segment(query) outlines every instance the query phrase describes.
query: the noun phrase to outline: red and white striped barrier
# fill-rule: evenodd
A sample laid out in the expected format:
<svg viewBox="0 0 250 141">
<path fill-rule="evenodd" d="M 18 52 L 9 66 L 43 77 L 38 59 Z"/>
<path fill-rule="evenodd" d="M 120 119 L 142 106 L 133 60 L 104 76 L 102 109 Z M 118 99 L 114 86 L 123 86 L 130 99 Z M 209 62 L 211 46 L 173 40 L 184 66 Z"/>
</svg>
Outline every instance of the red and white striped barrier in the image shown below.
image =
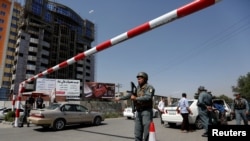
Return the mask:
<svg viewBox="0 0 250 141">
<path fill-rule="evenodd" d="M 141 34 L 151 30 L 155 28 L 171 22 L 177 19 L 184 17 L 200 10 L 208 7 L 215 4 L 216 3 L 221 0 L 196 0 L 192 2 L 172 11 L 161 16 L 157 18 L 138 26 L 128 31 L 117 36 L 98 45 L 69 59 L 65 61 L 34 76 L 30 78 L 23 82 L 21 83 L 28 83 L 33 81 L 38 78 L 46 75 L 68 66 L 74 63 L 87 57 L 88 56 L 101 51 L 117 44 L 127 40 Z M 22 95 L 21 89 L 19 87 L 18 97 L 21 97 Z M 16 117 L 17 119 L 19 118 L 19 114 L 17 114 Z M 18 122 L 18 120 L 15 120 L 15 122 Z M 17 123 L 16 123 L 15 126 L 19 124 Z"/>
</svg>

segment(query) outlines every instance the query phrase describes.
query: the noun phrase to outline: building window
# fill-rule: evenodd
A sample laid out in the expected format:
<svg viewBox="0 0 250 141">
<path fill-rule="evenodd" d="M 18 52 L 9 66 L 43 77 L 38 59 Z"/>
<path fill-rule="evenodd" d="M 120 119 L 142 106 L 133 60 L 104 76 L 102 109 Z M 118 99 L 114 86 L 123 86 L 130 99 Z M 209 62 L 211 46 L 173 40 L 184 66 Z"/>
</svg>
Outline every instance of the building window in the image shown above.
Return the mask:
<svg viewBox="0 0 250 141">
<path fill-rule="evenodd" d="M 13 52 L 15 52 L 15 48 L 9 47 L 8 46 L 8 51 Z"/>
<path fill-rule="evenodd" d="M 14 60 L 14 56 L 7 55 L 6 57 L 7 59 Z"/>
<path fill-rule="evenodd" d="M 17 43 L 16 42 L 15 40 L 11 39 L 9 39 L 9 42 L 13 44 Z"/>
<path fill-rule="evenodd" d="M 2 8 L 7 8 L 7 4 L 3 3 L 2 4 Z"/>
<path fill-rule="evenodd" d="M 6 73 L 5 71 L 4 76 L 5 77 L 11 77 L 12 75 L 12 73 Z"/>
<path fill-rule="evenodd" d="M 19 56 L 22 57 L 23 57 L 23 53 L 19 53 Z"/>
<path fill-rule="evenodd" d="M 3 86 L 9 86 L 11 83 L 7 81 L 3 81 Z"/>
<path fill-rule="evenodd" d="M 12 65 L 10 64 L 5 64 L 5 67 L 8 68 L 12 68 Z"/>
<path fill-rule="evenodd" d="M 14 20 L 18 21 L 20 19 L 18 17 L 12 16 L 12 20 Z"/>
<path fill-rule="evenodd" d="M 15 24 L 11 24 L 11 27 L 16 28 L 17 28 L 17 25 Z"/>
<path fill-rule="evenodd" d="M 4 11 L 0 11 L 0 15 L 5 16 L 5 12 Z"/>
<path fill-rule="evenodd" d="M 16 9 L 13 10 L 13 11 L 18 14 L 20 14 L 20 10 Z"/>
<path fill-rule="evenodd" d="M 32 6 L 32 12 L 37 15 L 41 15 L 42 10 L 42 6 L 35 3 L 33 3 Z"/>
<path fill-rule="evenodd" d="M 10 31 L 10 34 L 14 36 L 17 36 L 17 33 L 12 31 Z"/>
</svg>

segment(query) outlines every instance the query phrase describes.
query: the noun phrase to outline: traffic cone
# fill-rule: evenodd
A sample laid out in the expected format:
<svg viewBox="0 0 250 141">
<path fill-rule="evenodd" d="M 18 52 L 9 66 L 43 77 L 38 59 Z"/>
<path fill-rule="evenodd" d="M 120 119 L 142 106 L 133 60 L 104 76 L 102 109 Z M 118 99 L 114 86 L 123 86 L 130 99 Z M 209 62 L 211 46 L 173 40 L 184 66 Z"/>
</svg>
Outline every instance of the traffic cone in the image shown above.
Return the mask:
<svg viewBox="0 0 250 141">
<path fill-rule="evenodd" d="M 156 141 L 155 129 L 153 121 L 152 120 L 150 124 L 149 135 L 149 141 Z"/>
</svg>

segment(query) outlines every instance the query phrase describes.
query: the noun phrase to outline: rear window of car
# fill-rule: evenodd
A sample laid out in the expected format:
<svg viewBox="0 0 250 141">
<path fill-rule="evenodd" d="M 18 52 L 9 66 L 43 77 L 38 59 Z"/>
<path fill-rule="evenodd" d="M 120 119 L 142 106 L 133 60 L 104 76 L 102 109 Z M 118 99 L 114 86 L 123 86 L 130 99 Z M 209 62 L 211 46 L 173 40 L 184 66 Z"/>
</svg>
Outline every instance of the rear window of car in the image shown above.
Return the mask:
<svg viewBox="0 0 250 141">
<path fill-rule="evenodd" d="M 175 102 L 171 105 L 167 106 L 170 107 L 177 107 L 178 106 L 178 102 L 179 101 Z M 189 106 L 194 102 L 193 100 L 189 100 L 188 102 Z"/>
<path fill-rule="evenodd" d="M 55 109 L 59 107 L 60 107 L 61 104 L 55 103 L 50 105 L 45 109 L 55 110 L 53 109 Z"/>
<path fill-rule="evenodd" d="M 188 101 L 189 106 L 195 101 Z"/>
</svg>

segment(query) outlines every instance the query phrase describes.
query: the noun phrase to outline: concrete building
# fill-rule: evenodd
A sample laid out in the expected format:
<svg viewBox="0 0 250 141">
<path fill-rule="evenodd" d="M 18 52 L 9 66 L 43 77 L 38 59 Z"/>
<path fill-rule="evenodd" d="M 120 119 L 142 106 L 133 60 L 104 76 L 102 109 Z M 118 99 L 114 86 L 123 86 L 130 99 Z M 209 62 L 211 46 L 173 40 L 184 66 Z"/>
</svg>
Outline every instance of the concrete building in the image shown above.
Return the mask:
<svg viewBox="0 0 250 141">
<path fill-rule="evenodd" d="M 10 92 L 11 83 L 12 79 L 13 66 L 15 53 L 15 46 L 17 37 L 19 21 L 20 21 L 20 15 L 22 8 L 21 4 L 10 0 L 1 0 L 0 3 L 0 100 L 7 100 Z"/>
<path fill-rule="evenodd" d="M 90 21 L 82 18 L 70 8 L 64 5 L 52 1 L 44 0 L 26 0 L 22 14 L 22 20 L 18 30 L 18 38 L 17 38 L 13 70 L 11 90 L 16 94 L 18 93 L 19 85 L 23 81 L 60 63 L 73 57 L 79 53 L 83 52 L 91 48 L 91 44 L 94 40 L 95 32 L 94 24 Z M 92 55 L 67 67 L 52 73 L 45 76 L 46 78 L 65 79 L 76 79 L 85 82 L 94 81 L 95 71 L 95 56 Z M 34 80 L 25 86 L 25 92 L 34 91 L 36 84 Z M 83 87 L 81 84 L 81 93 L 83 93 Z"/>
</svg>

